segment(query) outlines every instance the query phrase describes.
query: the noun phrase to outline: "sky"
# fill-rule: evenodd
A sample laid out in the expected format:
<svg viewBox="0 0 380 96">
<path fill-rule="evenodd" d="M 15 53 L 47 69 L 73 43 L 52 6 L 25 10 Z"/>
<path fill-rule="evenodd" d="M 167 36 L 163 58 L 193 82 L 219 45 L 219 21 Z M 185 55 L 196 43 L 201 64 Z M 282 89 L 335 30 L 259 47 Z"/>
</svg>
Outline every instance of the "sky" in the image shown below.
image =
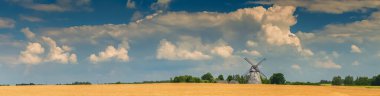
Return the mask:
<svg viewBox="0 0 380 96">
<path fill-rule="evenodd" d="M 288 81 L 307 81 L 316 82 L 320 80 L 329 80 L 334 76 L 372 76 L 380 74 L 380 42 L 380 1 L 374 0 L 330 0 L 326 1 L 322 0 L 265 0 L 261 1 L 247 0 L 0 0 L 0 84 L 30 83 L 28 82 L 53 84 L 60 83 L 70 83 L 76 81 L 89 81 L 94 83 L 125 82 L 135 82 L 147 80 L 167 80 L 171 77 L 182 75 L 200 76 L 208 71 L 215 75 L 245 74 L 251 66 L 242 58 L 247 57 L 255 63 L 266 57 L 260 68 L 267 77 L 274 73 L 283 73 Z"/>
</svg>

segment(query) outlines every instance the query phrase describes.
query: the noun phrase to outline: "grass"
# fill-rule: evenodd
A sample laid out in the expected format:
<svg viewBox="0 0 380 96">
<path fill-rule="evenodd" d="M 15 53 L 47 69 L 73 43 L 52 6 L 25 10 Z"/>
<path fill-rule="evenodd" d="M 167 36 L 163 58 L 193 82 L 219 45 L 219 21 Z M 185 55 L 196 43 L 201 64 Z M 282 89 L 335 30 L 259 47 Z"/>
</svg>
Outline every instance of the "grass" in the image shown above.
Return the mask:
<svg viewBox="0 0 380 96">
<path fill-rule="evenodd" d="M 332 84 L 321 84 L 321 86 L 332 86 Z"/>
<path fill-rule="evenodd" d="M 379 88 L 380 90 L 380 86 L 365 86 L 365 88 Z"/>
</svg>

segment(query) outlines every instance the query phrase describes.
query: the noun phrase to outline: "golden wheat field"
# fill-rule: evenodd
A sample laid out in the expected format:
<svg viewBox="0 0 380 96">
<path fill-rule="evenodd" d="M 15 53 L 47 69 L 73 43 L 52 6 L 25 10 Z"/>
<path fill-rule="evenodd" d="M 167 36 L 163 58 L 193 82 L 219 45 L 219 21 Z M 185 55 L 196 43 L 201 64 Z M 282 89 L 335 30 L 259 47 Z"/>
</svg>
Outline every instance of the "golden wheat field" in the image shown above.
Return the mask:
<svg viewBox="0 0 380 96">
<path fill-rule="evenodd" d="M 380 88 L 372 88 L 349 86 L 311 86 L 289 85 L 263 85 L 241 84 L 180 84 L 169 83 L 165 84 L 131 84 L 109 85 L 50 85 L 28 86 L 0 86 L 0 96 L 380 96 Z"/>
</svg>

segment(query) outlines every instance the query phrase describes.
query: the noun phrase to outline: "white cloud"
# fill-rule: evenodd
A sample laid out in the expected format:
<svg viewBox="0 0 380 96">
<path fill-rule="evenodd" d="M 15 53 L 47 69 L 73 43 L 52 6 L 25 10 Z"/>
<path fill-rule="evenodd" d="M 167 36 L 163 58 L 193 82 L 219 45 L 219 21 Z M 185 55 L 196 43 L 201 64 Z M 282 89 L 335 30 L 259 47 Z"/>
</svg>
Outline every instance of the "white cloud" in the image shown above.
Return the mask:
<svg viewBox="0 0 380 96">
<path fill-rule="evenodd" d="M 351 52 L 354 53 L 361 53 L 362 52 L 360 48 L 359 47 L 355 45 L 351 45 Z"/>
<path fill-rule="evenodd" d="M 249 47 L 253 47 L 257 46 L 257 43 L 252 40 L 248 40 L 246 43 L 246 46 Z"/>
<path fill-rule="evenodd" d="M 306 40 L 311 40 L 315 38 L 315 34 L 313 33 L 307 33 L 299 31 L 299 32 L 296 33 L 296 37 L 297 35 L 301 40 L 305 41 Z"/>
<path fill-rule="evenodd" d="M 302 47 L 301 42 L 297 36 L 290 32 L 290 27 L 296 23 L 296 19 L 293 15 L 295 8 L 290 6 L 274 6 L 267 9 L 263 7 L 258 7 L 238 9 L 238 10 L 227 13 L 207 12 L 166 12 L 160 11 L 154 14 L 147 16 L 143 19 L 135 22 L 131 22 L 128 24 L 115 24 L 93 25 L 76 26 L 65 28 L 44 30 L 43 34 L 53 38 L 57 38 L 57 40 L 66 44 L 75 43 L 86 43 L 98 44 L 99 41 L 105 38 L 113 38 L 117 40 L 132 40 L 138 38 L 140 39 L 153 36 L 159 38 L 169 34 L 174 37 L 179 37 L 183 35 L 196 36 L 206 34 L 217 34 L 217 36 L 222 36 L 218 39 L 234 42 L 234 40 L 251 40 L 257 43 L 258 50 L 268 47 L 284 48 L 297 51 L 297 54 L 306 54 L 305 56 L 313 55 L 311 50 L 306 48 Z M 219 55 L 211 53 L 211 50 L 218 45 L 216 44 L 209 44 L 201 42 L 197 45 L 210 45 L 206 48 L 200 48 L 196 47 L 182 48 L 183 45 L 176 42 L 170 42 L 171 38 L 167 38 L 166 42 L 160 44 L 165 47 L 171 47 L 168 45 L 174 45 L 173 49 L 183 52 L 180 54 L 193 54 L 186 57 L 186 60 L 192 60 L 196 59 L 192 57 L 196 53 L 204 60 L 212 58 L 212 55 Z M 155 57 L 162 59 L 184 60 L 177 58 L 179 53 L 173 53 L 169 56 L 159 55 Z M 269 51 L 262 51 L 261 55 L 274 49 L 267 48 Z M 295 51 L 282 50 L 286 52 L 293 52 Z M 192 41 L 189 45 L 195 45 Z M 158 47 L 163 50 L 167 48 Z M 247 29 L 242 29 L 243 27 Z"/>
<path fill-rule="evenodd" d="M 37 64 L 42 62 L 43 60 L 39 55 L 43 53 L 44 53 L 44 49 L 41 45 L 40 43 L 28 43 L 28 45 L 25 50 L 26 51 L 22 51 L 20 54 L 19 58 L 22 63 L 29 64 Z"/>
<path fill-rule="evenodd" d="M 157 0 L 157 2 L 156 2 L 151 5 L 151 9 L 156 10 L 166 10 L 168 7 L 171 1 L 172 0 Z"/>
<path fill-rule="evenodd" d="M 112 58 L 116 58 L 114 59 L 118 60 L 125 62 L 128 62 L 130 59 L 128 55 L 128 51 L 127 48 L 121 46 L 120 45 L 118 49 L 117 49 L 113 46 L 109 46 L 103 51 L 98 53 L 98 54 L 99 55 L 93 54 L 90 55 L 89 60 L 94 63 L 110 60 Z"/>
<path fill-rule="evenodd" d="M 207 60 L 213 58 L 213 56 L 218 56 L 224 58 L 228 58 L 233 56 L 233 53 L 234 49 L 221 39 L 213 43 L 206 43 L 202 42 L 201 38 L 197 37 L 185 36 L 180 36 L 178 41 L 174 43 L 173 43 L 165 39 L 162 39 L 158 48 L 156 57 L 157 59 L 178 60 Z"/>
<path fill-rule="evenodd" d="M 50 48 L 49 51 L 49 53 L 46 59 L 48 61 L 56 61 L 62 63 L 76 63 L 76 59 L 73 58 L 76 57 L 76 54 L 74 54 L 62 49 L 61 47 L 57 46 L 56 42 L 52 39 L 49 37 L 42 37 L 42 40 L 48 44 Z"/>
<path fill-rule="evenodd" d="M 85 26 L 76 26 L 60 29 L 54 29 L 45 31 L 45 33 L 52 37 L 66 39 L 62 37 L 70 37 L 70 40 L 61 40 L 64 41 L 96 41 L 97 38 L 105 37 L 110 35 L 116 38 L 123 38 L 121 37 L 132 38 L 146 36 L 149 34 L 160 33 L 168 33 L 175 34 L 174 31 L 179 33 L 184 30 L 190 31 L 195 33 L 199 31 L 217 32 L 217 34 L 223 34 L 225 38 L 234 36 L 232 35 L 242 34 L 239 26 L 231 26 L 238 24 L 244 24 L 250 30 L 256 30 L 248 33 L 259 34 L 257 37 L 264 37 L 262 41 L 272 45 L 286 45 L 301 46 L 298 37 L 290 36 L 290 27 L 296 23 L 295 16 L 292 16 L 295 8 L 290 6 L 283 7 L 279 6 L 274 6 L 267 10 L 262 7 L 246 8 L 228 13 L 202 12 L 195 13 L 179 12 L 160 12 L 147 16 L 142 20 L 138 20 L 138 23 L 120 24 L 116 25 L 112 24 L 108 24 L 91 26 L 83 25 Z M 275 32 L 272 32 L 268 29 L 274 29 Z M 260 31 L 262 26 L 264 31 Z M 86 36 L 90 38 L 80 38 Z M 88 40 L 81 40 L 83 39 L 90 39 Z"/>
<path fill-rule="evenodd" d="M 160 41 L 159 49 L 158 47 L 157 51 L 157 55 L 156 58 L 159 59 L 176 60 L 202 60 L 209 59 L 212 57 L 208 55 L 207 55 L 199 50 L 194 50 L 186 49 L 186 47 L 185 46 L 189 45 L 185 43 L 188 43 L 186 42 L 185 42 L 182 44 L 177 45 L 177 46 L 170 42 L 165 39 L 164 39 Z M 187 46 L 190 47 L 192 46 Z"/>
<path fill-rule="evenodd" d="M 294 64 L 290 67 L 293 69 L 297 70 L 301 70 L 301 68 L 299 64 Z"/>
<path fill-rule="evenodd" d="M 263 32 L 263 36 L 265 37 L 261 37 L 268 43 L 274 45 L 279 45 L 277 46 L 286 45 L 292 45 L 297 47 L 300 46 L 300 40 L 297 38 L 291 37 L 289 36 L 290 32 L 289 30 L 284 31 L 279 28 L 278 26 L 274 26 L 270 24 L 266 24 L 268 25 L 264 25 L 262 26 Z"/>
<path fill-rule="evenodd" d="M 71 51 L 72 49 L 70 46 L 64 45 L 63 44 L 62 49 L 65 51 Z"/>
<path fill-rule="evenodd" d="M 143 14 L 139 11 L 135 11 L 132 16 L 131 19 L 131 21 L 134 21 L 139 20 L 143 18 Z"/>
<path fill-rule="evenodd" d="M 75 11 L 92 11 L 92 9 L 90 6 L 91 0 L 56 0 L 55 2 L 51 3 L 38 3 L 38 1 L 32 0 L 8 0 L 9 2 L 14 3 L 26 8 L 31 9 L 38 11 L 55 12 Z"/>
<path fill-rule="evenodd" d="M 282 6 L 286 5 L 287 6 L 294 6 L 306 8 L 308 11 L 317 12 L 323 12 L 336 14 L 340 14 L 345 12 L 356 11 L 364 11 L 368 9 L 375 8 L 380 8 L 380 1 L 376 0 L 347 0 L 343 1 L 339 0 L 270 0 L 268 1 L 257 1 L 247 2 L 249 3 L 268 4 L 282 5 Z"/>
<path fill-rule="evenodd" d="M 37 37 L 33 32 L 29 31 L 31 30 L 27 27 L 21 30 L 27 38 L 31 41 L 37 41 L 40 43 L 29 43 L 27 47 L 26 46 L 26 51 L 21 51 L 19 58 L 22 64 L 38 64 L 46 62 L 56 62 L 65 64 L 68 63 L 77 63 L 77 57 L 75 53 L 71 53 L 72 49 L 70 46 L 64 45 L 61 48 L 56 42 L 56 41 L 49 37 L 42 36 L 41 39 L 33 39 Z M 46 53 L 48 54 L 43 54 L 45 48 L 40 44 L 47 44 L 49 47 L 49 52 Z"/>
<path fill-rule="evenodd" d="M 313 39 L 314 43 L 315 41 L 322 42 L 329 42 L 333 41 L 339 43 L 353 43 L 351 42 L 361 43 L 370 41 L 371 42 L 376 42 L 380 41 L 380 34 L 378 34 L 378 30 L 380 30 L 379 25 L 380 27 L 380 12 L 374 12 L 366 19 L 362 20 L 343 24 L 330 24 L 325 26 L 323 30 L 317 30 L 313 33 L 318 33 Z"/>
<path fill-rule="evenodd" d="M 14 28 L 15 24 L 15 21 L 12 19 L 1 17 L 0 18 L 0 29 L 3 28 Z"/>
<path fill-rule="evenodd" d="M 255 50 L 247 51 L 249 50 L 244 50 L 240 52 L 254 56 L 261 56 L 261 53 L 259 51 Z"/>
<path fill-rule="evenodd" d="M 309 57 L 314 55 L 314 53 L 309 49 L 302 49 L 301 51 L 300 49 L 300 54 L 303 56 Z"/>
<path fill-rule="evenodd" d="M 211 51 L 211 53 L 217 54 L 222 57 L 224 58 L 228 58 L 228 57 L 232 56 L 233 50 L 234 49 L 230 46 L 224 45 L 220 46 L 218 46 L 214 47 Z"/>
<path fill-rule="evenodd" d="M 76 62 L 77 64 L 77 55 L 75 54 L 71 54 L 69 58 L 69 60 L 70 62 L 75 64 Z"/>
<path fill-rule="evenodd" d="M 31 22 L 40 22 L 45 21 L 41 18 L 32 16 L 20 15 L 20 19 L 23 20 L 25 20 Z"/>
<path fill-rule="evenodd" d="M 31 31 L 30 31 L 29 27 L 25 27 L 27 28 L 24 28 L 20 31 L 23 32 L 25 36 L 29 39 L 32 39 L 36 37 L 36 35 Z"/>
<path fill-rule="evenodd" d="M 131 0 L 127 0 L 126 7 L 132 9 L 136 8 L 135 2 Z"/>
<path fill-rule="evenodd" d="M 315 64 L 316 67 L 328 69 L 341 69 L 341 65 L 335 63 L 333 60 L 329 59 L 325 61 L 317 61 Z"/>
</svg>

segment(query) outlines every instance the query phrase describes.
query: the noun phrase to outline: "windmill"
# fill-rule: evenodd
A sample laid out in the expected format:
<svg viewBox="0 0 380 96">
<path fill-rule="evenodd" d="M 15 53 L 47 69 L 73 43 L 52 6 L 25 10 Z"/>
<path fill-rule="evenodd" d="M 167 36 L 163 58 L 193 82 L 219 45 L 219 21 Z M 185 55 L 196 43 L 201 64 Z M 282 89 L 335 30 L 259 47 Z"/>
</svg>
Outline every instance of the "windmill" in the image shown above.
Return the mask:
<svg viewBox="0 0 380 96">
<path fill-rule="evenodd" d="M 248 84 L 259 84 L 263 83 L 261 81 L 261 76 L 265 77 L 266 79 L 266 76 L 259 70 L 258 66 L 265 60 L 266 60 L 265 58 L 260 61 L 255 65 L 247 58 L 245 57 L 244 59 L 250 64 L 252 65 L 248 71 L 247 75 L 248 77 Z"/>
</svg>

